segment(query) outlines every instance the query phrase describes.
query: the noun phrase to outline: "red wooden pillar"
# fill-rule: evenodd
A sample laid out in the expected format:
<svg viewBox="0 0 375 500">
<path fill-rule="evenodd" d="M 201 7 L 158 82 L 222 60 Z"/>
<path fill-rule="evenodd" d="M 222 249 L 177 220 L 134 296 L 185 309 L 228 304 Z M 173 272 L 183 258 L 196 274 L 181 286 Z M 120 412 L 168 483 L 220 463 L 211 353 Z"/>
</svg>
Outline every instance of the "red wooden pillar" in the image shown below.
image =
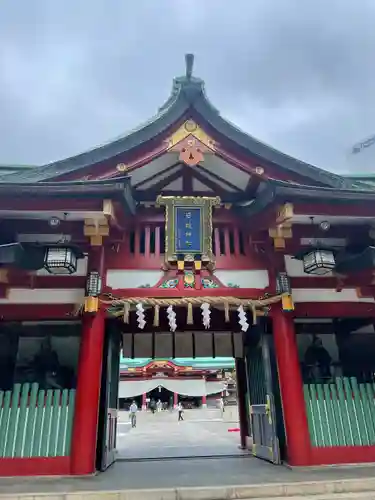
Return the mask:
<svg viewBox="0 0 375 500">
<path fill-rule="evenodd" d="M 206 394 L 202 396 L 202 407 L 205 408 L 207 407 L 207 396 Z M 203 378 L 203 379 L 206 384 L 206 379 L 204 375 Z"/>
<path fill-rule="evenodd" d="M 277 363 L 278 367 L 279 382 L 282 400 L 287 446 L 287 456 L 289 465 L 301 466 L 310 464 L 310 452 L 311 448 L 305 404 L 303 392 L 303 384 L 297 346 L 293 317 L 282 311 L 280 304 L 273 310 L 273 331 Z"/>
<path fill-rule="evenodd" d="M 174 392 L 173 395 L 173 407 L 176 408 L 178 404 L 178 393 Z"/>
<path fill-rule="evenodd" d="M 142 396 L 142 410 L 146 410 L 147 408 L 147 393 L 143 393 Z"/>
<path fill-rule="evenodd" d="M 91 474 L 95 471 L 99 405 L 105 330 L 105 311 L 100 309 L 97 313 L 84 315 L 82 322 L 82 332 L 78 366 L 77 386 L 72 440 L 71 461 L 71 470 L 72 474 L 80 475 Z M 93 249 L 89 259 L 89 270 L 99 271 L 104 281 L 104 249 L 101 247 Z"/>
</svg>

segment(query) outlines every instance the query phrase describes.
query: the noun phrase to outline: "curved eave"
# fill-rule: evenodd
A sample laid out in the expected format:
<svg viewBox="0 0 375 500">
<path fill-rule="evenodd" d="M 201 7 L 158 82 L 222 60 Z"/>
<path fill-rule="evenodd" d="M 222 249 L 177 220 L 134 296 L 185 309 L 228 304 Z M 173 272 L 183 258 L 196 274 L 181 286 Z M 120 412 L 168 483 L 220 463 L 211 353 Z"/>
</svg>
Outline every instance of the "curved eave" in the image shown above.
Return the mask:
<svg viewBox="0 0 375 500">
<path fill-rule="evenodd" d="M 226 138 L 245 151 L 250 156 L 282 168 L 317 183 L 336 188 L 348 188 L 353 187 L 353 182 L 349 179 L 323 170 L 298 160 L 280 152 L 257 140 L 239 129 L 223 118 L 206 97 L 203 81 L 197 78 L 180 77 L 175 79 L 171 96 L 153 119 L 127 135 L 107 144 L 84 153 L 59 161 L 24 171 L 6 175 L 0 177 L 3 182 L 40 182 L 50 178 L 65 175 L 108 160 L 130 151 L 166 132 L 175 124 L 186 116 L 189 110 L 194 111 L 211 127 L 220 135 Z"/>
<path fill-rule="evenodd" d="M 304 162 L 285 154 L 258 140 L 239 129 L 216 112 L 208 100 L 203 94 L 194 104 L 195 109 L 209 125 L 222 135 L 235 143 L 246 151 L 250 155 L 259 159 L 280 167 L 286 170 L 303 177 L 309 178 L 317 183 L 337 188 L 352 187 L 354 182 L 343 177 L 319 168 Z"/>
<path fill-rule="evenodd" d="M 237 207 L 242 214 L 248 217 L 252 217 L 257 215 L 275 203 L 280 204 L 290 202 L 317 203 L 332 204 L 354 205 L 360 202 L 375 202 L 375 190 L 338 189 L 291 184 L 280 181 L 269 180 L 261 185 L 251 205 L 244 207 Z"/>
<path fill-rule="evenodd" d="M 91 150 L 72 157 L 20 172 L 0 176 L 0 181 L 5 183 L 20 182 L 41 182 L 47 179 L 60 176 L 65 175 L 108 160 L 132 150 L 153 139 L 167 130 L 183 117 L 189 108 L 189 103 L 185 97 L 185 93 L 180 91 L 170 101 L 167 107 L 163 107 L 156 116 L 147 123 L 126 135 L 116 140 Z"/>
<path fill-rule="evenodd" d="M 21 197 L 25 198 L 29 197 L 36 198 L 70 198 L 78 196 L 80 199 L 85 198 L 108 198 L 121 201 L 127 211 L 134 214 L 136 205 L 132 193 L 130 182 L 130 177 L 124 175 L 124 177 L 106 181 L 77 181 L 67 182 L 13 183 L 0 182 L 0 195 L 3 199 L 8 197 L 15 198 Z"/>
</svg>

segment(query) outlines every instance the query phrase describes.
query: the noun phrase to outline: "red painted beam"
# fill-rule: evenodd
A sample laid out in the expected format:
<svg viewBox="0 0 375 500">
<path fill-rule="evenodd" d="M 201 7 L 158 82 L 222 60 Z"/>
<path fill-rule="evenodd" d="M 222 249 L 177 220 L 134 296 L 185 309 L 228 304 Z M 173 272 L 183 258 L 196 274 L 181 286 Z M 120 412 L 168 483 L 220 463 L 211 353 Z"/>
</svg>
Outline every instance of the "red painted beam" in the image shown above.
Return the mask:
<svg viewBox="0 0 375 500">
<path fill-rule="evenodd" d="M 107 293 L 111 293 L 117 297 L 141 297 L 139 298 L 148 297 L 163 298 L 196 297 L 219 297 L 223 296 L 247 299 L 257 299 L 263 296 L 267 293 L 267 289 L 241 288 L 227 288 L 205 289 L 196 290 L 194 289 L 184 289 L 182 292 L 177 289 L 138 288 L 134 289 L 112 289 L 107 287 L 104 292 Z"/>
<path fill-rule="evenodd" d="M 72 211 L 102 211 L 103 207 L 103 199 L 79 198 L 71 199 L 49 198 L 41 199 L 34 196 L 27 198 L 16 198 L 12 194 L 9 199 L 3 195 L 0 201 L 0 211 L 23 211 L 28 212 L 51 211 L 68 213 Z M 48 188 L 46 188 L 47 193 Z"/>
<path fill-rule="evenodd" d="M 314 203 L 299 204 L 301 203 L 293 203 L 294 213 L 296 215 L 320 215 L 329 217 L 338 216 L 369 217 L 375 217 L 375 205 L 373 201 L 361 201 L 356 204 L 352 203 L 330 204 L 325 204 L 318 201 Z M 367 223 L 371 223 L 370 219 Z"/>
<path fill-rule="evenodd" d="M 297 318 L 329 318 L 352 317 L 375 317 L 375 304 L 356 302 L 319 302 L 313 303 L 311 302 L 307 303 L 296 303 L 294 312 L 290 314 Z M 281 307 L 276 305 L 271 307 Z"/>
<path fill-rule="evenodd" d="M 54 234 L 58 235 L 62 234 L 68 234 L 74 237 L 78 237 L 82 239 L 83 235 L 83 221 L 62 221 L 58 227 L 52 227 L 49 225 L 48 220 L 38 220 L 16 219 L 3 219 L 0 223 L 1 232 L 11 231 L 20 234 Z M 29 204 L 29 210 L 33 205 Z"/>
<path fill-rule="evenodd" d="M 340 284 L 340 288 L 351 288 L 368 287 L 373 275 L 369 274 L 366 276 L 349 276 L 343 279 L 342 284 L 340 279 L 335 277 L 294 277 L 290 278 L 291 287 L 294 289 L 299 289 L 304 288 L 310 289 L 314 288 L 323 289 L 336 289 Z"/>
<path fill-rule="evenodd" d="M 152 209 L 148 208 L 140 208 L 134 218 L 128 218 L 127 221 L 130 224 L 165 224 L 165 210 L 162 208 L 153 208 Z M 215 208 L 213 212 L 213 224 L 224 224 L 235 225 L 239 227 L 244 225 L 247 222 L 241 217 L 236 216 L 233 212 L 224 208 Z"/>
<path fill-rule="evenodd" d="M 78 304 L 0 304 L 0 319 L 7 321 L 32 321 L 55 320 L 76 320 L 81 318 L 74 315 Z"/>
<path fill-rule="evenodd" d="M 308 238 L 352 238 L 350 239 L 357 238 L 368 237 L 368 227 L 371 223 L 368 220 L 368 224 L 360 225 L 351 224 L 350 221 L 346 224 L 333 225 L 326 231 L 322 231 L 317 225 L 307 224 L 297 224 L 292 222 L 293 239 Z M 326 214 L 327 218 L 331 215 L 330 214 Z"/>
<path fill-rule="evenodd" d="M 18 274 L 18 273 L 11 277 L 8 284 L 0 284 L 0 287 L 15 288 L 45 289 L 70 289 L 85 288 L 86 284 L 86 276 L 43 276 L 23 274 Z"/>
</svg>

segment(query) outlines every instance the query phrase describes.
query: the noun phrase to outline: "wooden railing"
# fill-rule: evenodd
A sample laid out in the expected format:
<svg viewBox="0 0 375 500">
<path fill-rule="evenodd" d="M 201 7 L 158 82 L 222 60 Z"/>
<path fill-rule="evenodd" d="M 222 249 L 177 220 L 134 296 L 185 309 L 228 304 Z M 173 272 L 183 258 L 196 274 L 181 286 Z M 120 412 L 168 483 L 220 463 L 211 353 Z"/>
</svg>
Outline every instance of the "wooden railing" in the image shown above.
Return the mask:
<svg viewBox="0 0 375 500">
<path fill-rule="evenodd" d="M 164 223 L 148 223 L 137 224 L 124 233 L 122 242 L 117 256 L 113 256 L 111 267 L 115 268 L 144 269 L 159 269 L 164 259 L 165 247 L 165 227 Z M 212 237 L 213 251 L 216 261 L 216 268 L 236 269 L 259 268 L 263 266 L 252 265 L 252 260 L 258 260 L 250 246 L 249 236 L 245 231 L 238 227 L 225 224 L 214 224 Z"/>
<path fill-rule="evenodd" d="M 344 378 L 338 377 L 331 383 L 304 384 L 304 393 L 311 443 L 313 447 L 358 446 L 375 445 L 375 387 L 373 383 L 358 383 L 356 378 Z"/>
<path fill-rule="evenodd" d="M 75 390 L 40 390 L 37 383 L 31 384 L 14 384 L 13 391 L 0 391 L 0 458 L 47 457 L 68 456 L 70 451 L 74 410 Z"/>
</svg>

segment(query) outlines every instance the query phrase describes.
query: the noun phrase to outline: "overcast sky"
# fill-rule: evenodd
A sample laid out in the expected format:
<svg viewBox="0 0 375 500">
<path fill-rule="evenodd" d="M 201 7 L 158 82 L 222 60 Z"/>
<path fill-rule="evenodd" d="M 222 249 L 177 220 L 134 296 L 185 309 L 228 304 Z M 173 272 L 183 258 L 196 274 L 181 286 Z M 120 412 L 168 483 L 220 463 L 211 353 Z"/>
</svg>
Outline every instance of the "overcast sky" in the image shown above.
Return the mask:
<svg viewBox="0 0 375 500">
<path fill-rule="evenodd" d="M 205 79 L 208 97 L 224 116 L 255 137 L 282 151 L 319 166 L 337 172 L 348 172 L 348 152 L 353 144 L 375 133 L 375 0 L 60 0 L 2 0 L 0 6 L 0 163 L 41 164 L 78 153 L 119 136 L 150 117 L 168 97 L 173 77 L 184 73 L 184 53 L 195 53 L 194 75 Z"/>
</svg>

